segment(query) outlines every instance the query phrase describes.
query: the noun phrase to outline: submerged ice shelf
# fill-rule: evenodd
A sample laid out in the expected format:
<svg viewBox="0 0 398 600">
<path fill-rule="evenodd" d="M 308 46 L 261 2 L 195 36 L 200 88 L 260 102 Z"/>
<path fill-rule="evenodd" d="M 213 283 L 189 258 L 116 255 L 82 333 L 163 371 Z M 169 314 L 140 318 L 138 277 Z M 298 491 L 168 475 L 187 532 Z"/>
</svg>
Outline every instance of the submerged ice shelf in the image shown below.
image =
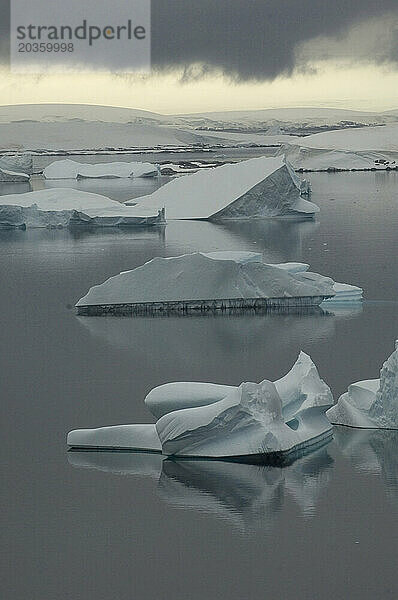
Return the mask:
<svg viewBox="0 0 398 600">
<path fill-rule="evenodd" d="M 384 364 L 380 372 L 380 378 L 361 381 L 350 385 L 347 392 L 340 397 L 336 405 L 327 410 L 327 416 L 332 424 L 369 429 L 398 429 L 398 340 L 395 350 Z"/>
<path fill-rule="evenodd" d="M 224 252 L 196 253 L 167 258 L 158 257 L 131 271 L 125 271 L 89 289 L 88 293 L 77 302 L 76 307 L 79 315 L 118 314 L 137 314 L 155 312 L 229 310 L 250 308 L 259 309 L 287 309 L 300 307 L 317 306 L 326 301 L 337 302 L 354 302 L 362 300 L 362 291 L 359 287 L 334 282 L 331 278 L 308 271 L 309 265 L 301 263 L 288 263 L 274 265 L 263 263 L 261 253 L 225 251 Z"/>
<path fill-rule="evenodd" d="M 331 436 L 332 428 L 324 413 L 334 403 L 331 391 L 320 377 L 316 368 L 309 356 L 301 352 L 295 364 L 289 373 L 274 383 L 265 379 L 260 383 L 242 383 L 239 387 L 190 382 L 181 382 L 166 384 L 152 390 L 145 400 L 146 405 L 156 417 L 160 416 L 155 425 L 127 425 L 70 431 L 66 442 L 71 448 L 161 451 L 164 455 L 180 457 L 198 457 L 216 459 L 246 459 L 277 463 L 284 460 L 287 454 L 298 453 L 305 448 L 317 445 Z"/>
<path fill-rule="evenodd" d="M 291 217 L 312 218 L 319 210 L 318 206 L 301 197 L 302 184 L 290 165 L 286 163 L 284 157 L 260 157 L 231 164 L 227 164 L 174 179 L 151 194 L 125 203 L 149 210 L 157 210 L 164 207 L 168 219 L 211 219 L 215 220 L 275 217 Z"/>
<path fill-rule="evenodd" d="M 152 214 L 133 207 L 126 206 L 105 196 L 93 193 L 81 191 L 70 188 L 56 188 L 17 194 L 13 194 L 0 196 L 0 227 L 6 228 L 55 227 L 80 226 L 105 227 L 131 227 L 155 225 L 165 223 L 164 211 L 160 210 Z"/>
<path fill-rule="evenodd" d="M 44 170 L 43 174 L 46 179 L 73 179 L 96 178 L 119 178 L 152 177 L 159 175 L 159 169 L 156 165 L 146 162 L 116 162 L 89 164 L 79 162 L 68 159 L 51 162 Z"/>
</svg>

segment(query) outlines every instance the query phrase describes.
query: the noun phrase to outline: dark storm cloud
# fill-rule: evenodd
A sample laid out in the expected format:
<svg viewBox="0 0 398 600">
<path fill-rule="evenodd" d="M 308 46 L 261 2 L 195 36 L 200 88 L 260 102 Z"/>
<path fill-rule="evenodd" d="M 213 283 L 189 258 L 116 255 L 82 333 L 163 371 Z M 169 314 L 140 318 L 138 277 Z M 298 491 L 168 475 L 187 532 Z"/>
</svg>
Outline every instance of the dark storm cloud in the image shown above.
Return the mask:
<svg viewBox="0 0 398 600">
<path fill-rule="evenodd" d="M 390 26 L 396 18 L 398 32 L 398 0 L 285 0 L 152 0 L 152 66 L 160 71 L 176 68 L 183 68 L 183 81 L 201 78 L 215 68 L 236 79 L 271 79 L 282 74 L 289 74 L 297 65 L 297 48 L 303 43 L 318 37 L 339 36 L 354 26 L 370 19 L 389 15 Z M 0 0 L 0 60 L 8 63 L 9 47 L 9 10 L 10 0 Z M 398 33 L 384 50 L 385 60 L 398 65 Z M 356 60 L 355 49 L 348 46 L 345 50 L 352 59 Z M 372 54 L 369 50 L 369 60 L 379 60 Z M 100 67 L 101 56 L 97 56 L 99 62 L 92 67 Z M 195 64 L 199 64 L 201 68 L 190 68 Z M 305 68 L 305 63 L 298 66 Z"/>
<path fill-rule="evenodd" d="M 296 49 L 300 44 L 318 36 L 336 36 L 358 23 L 392 12 L 398 21 L 398 0 L 392 0 L 285 0 L 152 0 L 152 63 L 154 67 L 165 68 L 179 67 L 198 62 L 220 69 L 227 74 L 243 79 L 271 79 L 281 74 L 289 74 L 295 66 Z M 398 46 L 387 51 L 390 60 L 398 62 Z"/>
</svg>

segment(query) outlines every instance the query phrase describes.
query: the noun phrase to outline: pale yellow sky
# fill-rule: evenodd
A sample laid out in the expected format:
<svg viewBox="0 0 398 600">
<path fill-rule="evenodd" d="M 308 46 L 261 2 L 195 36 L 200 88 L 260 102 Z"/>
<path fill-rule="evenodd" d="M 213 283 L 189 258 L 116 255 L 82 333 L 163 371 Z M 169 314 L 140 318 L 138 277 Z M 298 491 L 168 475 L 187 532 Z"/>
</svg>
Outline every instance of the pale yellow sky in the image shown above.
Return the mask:
<svg viewBox="0 0 398 600">
<path fill-rule="evenodd" d="M 272 82 L 254 83 L 232 83 L 221 75 L 214 75 L 184 84 L 179 82 L 180 74 L 141 76 L 118 76 L 103 72 L 40 76 L 13 74 L 5 70 L 0 71 L 0 104 L 43 103 L 83 103 L 130 107 L 171 114 L 175 113 L 302 106 L 319 106 L 378 111 L 398 108 L 398 72 L 386 67 L 365 64 L 353 66 L 344 62 L 322 61 L 312 65 L 306 73 L 297 73 L 289 78 L 278 78 Z"/>
</svg>

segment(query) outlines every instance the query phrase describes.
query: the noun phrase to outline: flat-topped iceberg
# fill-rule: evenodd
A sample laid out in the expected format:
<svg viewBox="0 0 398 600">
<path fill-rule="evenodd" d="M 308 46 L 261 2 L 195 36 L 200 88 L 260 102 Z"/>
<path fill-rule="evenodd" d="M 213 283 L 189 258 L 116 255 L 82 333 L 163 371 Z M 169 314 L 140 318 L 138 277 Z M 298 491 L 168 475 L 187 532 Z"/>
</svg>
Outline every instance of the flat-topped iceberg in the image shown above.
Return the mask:
<svg viewBox="0 0 398 600">
<path fill-rule="evenodd" d="M 168 456 L 214 458 L 234 458 L 276 462 L 284 460 L 287 454 L 299 453 L 302 449 L 318 445 L 331 436 L 331 426 L 324 413 L 334 403 L 331 391 L 320 377 L 316 368 L 309 356 L 301 352 L 296 364 L 286 376 L 275 382 L 264 380 L 259 384 L 250 382 L 242 383 L 239 387 L 190 382 L 180 382 L 163 385 L 151 391 L 145 400 L 147 406 L 155 416 L 161 415 L 155 425 L 129 425 L 95 429 L 74 430 L 68 434 L 67 443 L 72 448 L 140 449 L 159 451 Z"/>
<path fill-rule="evenodd" d="M 46 179 L 71 179 L 94 178 L 122 178 L 145 177 L 152 177 L 159 174 L 159 170 L 157 166 L 151 163 L 137 162 L 116 162 L 91 164 L 81 163 L 68 159 L 53 162 L 44 169 L 43 174 Z"/>
<path fill-rule="evenodd" d="M 76 304 L 79 314 L 92 314 L 130 310 L 138 312 L 146 307 L 151 310 L 163 310 L 173 307 L 178 310 L 217 310 L 274 306 L 317 306 L 326 298 L 334 294 L 332 280 L 319 276 L 305 280 L 302 274 L 292 274 L 282 269 L 255 261 L 240 261 L 223 258 L 218 260 L 199 252 L 180 256 L 167 258 L 158 257 L 133 270 L 123 272 L 90 289 Z"/>
<path fill-rule="evenodd" d="M 327 416 L 332 424 L 371 429 L 398 429 L 398 342 L 396 342 L 396 348 L 380 370 L 380 379 L 366 380 L 351 384 L 346 392 L 339 399 L 336 405 L 327 410 Z"/>
<path fill-rule="evenodd" d="M 322 303 L 356 303 L 362 300 L 363 291 L 359 287 L 337 282 L 328 277 L 308 271 L 310 265 L 302 263 L 265 264 L 260 253 L 241 251 L 222 251 L 205 253 L 201 252 L 168 258 L 155 258 L 135 269 L 123 272 L 90 289 L 76 304 L 79 314 L 130 313 L 146 311 L 179 310 L 224 310 L 238 308 L 317 306 Z"/>
<path fill-rule="evenodd" d="M 116 201 L 101 195 L 77 190 L 70 188 L 55 188 L 18 194 L 13 194 L 0 196 L 0 226 L 49 227 L 65 227 L 71 225 L 126 227 L 131 227 L 160 224 L 165 222 L 163 211 L 152 214 L 133 207 L 128 207 Z"/>
<path fill-rule="evenodd" d="M 211 219 L 215 220 L 260 218 L 269 217 L 312 217 L 319 211 L 319 207 L 301 197 L 297 177 L 283 157 L 260 157 L 236 163 L 223 165 L 216 168 L 202 171 L 174 179 L 151 194 L 125 203 L 153 210 L 165 207 L 168 219 Z"/>
</svg>

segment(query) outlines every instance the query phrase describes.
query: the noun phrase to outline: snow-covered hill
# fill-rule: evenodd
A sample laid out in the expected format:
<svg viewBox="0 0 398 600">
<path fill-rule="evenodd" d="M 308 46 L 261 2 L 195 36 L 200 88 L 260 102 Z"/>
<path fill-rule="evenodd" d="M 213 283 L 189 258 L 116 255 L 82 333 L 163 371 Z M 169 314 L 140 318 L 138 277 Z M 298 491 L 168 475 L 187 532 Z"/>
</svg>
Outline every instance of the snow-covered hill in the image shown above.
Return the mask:
<svg viewBox="0 0 398 600">
<path fill-rule="evenodd" d="M 166 115 L 142 110 L 106 106 L 69 104 L 39 104 L 28 105 L 0 106 L 0 150 L 91 150 L 109 148 L 119 149 L 188 146 L 200 144 L 233 146 L 245 144 L 276 145 L 283 143 L 296 143 L 295 135 L 306 142 L 307 147 L 330 147 L 326 146 L 309 146 L 307 143 L 322 143 L 326 140 L 338 147 L 346 143 L 363 145 L 367 140 L 356 142 L 365 135 L 372 137 L 374 125 L 398 126 L 398 111 L 378 113 L 322 108 L 298 108 L 216 112 L 185 115 Z M 330 129 L 339 129 L 341 135 L 349 134 L 354 137 L 334 138 L 327 137 Z M 383 140 L 388 131 L 385 127 L 380 133 L 380 142 L 378 146 L 385 144 Z M 323 134 L 308 135 L 320 130 Z"/>
</svg>

